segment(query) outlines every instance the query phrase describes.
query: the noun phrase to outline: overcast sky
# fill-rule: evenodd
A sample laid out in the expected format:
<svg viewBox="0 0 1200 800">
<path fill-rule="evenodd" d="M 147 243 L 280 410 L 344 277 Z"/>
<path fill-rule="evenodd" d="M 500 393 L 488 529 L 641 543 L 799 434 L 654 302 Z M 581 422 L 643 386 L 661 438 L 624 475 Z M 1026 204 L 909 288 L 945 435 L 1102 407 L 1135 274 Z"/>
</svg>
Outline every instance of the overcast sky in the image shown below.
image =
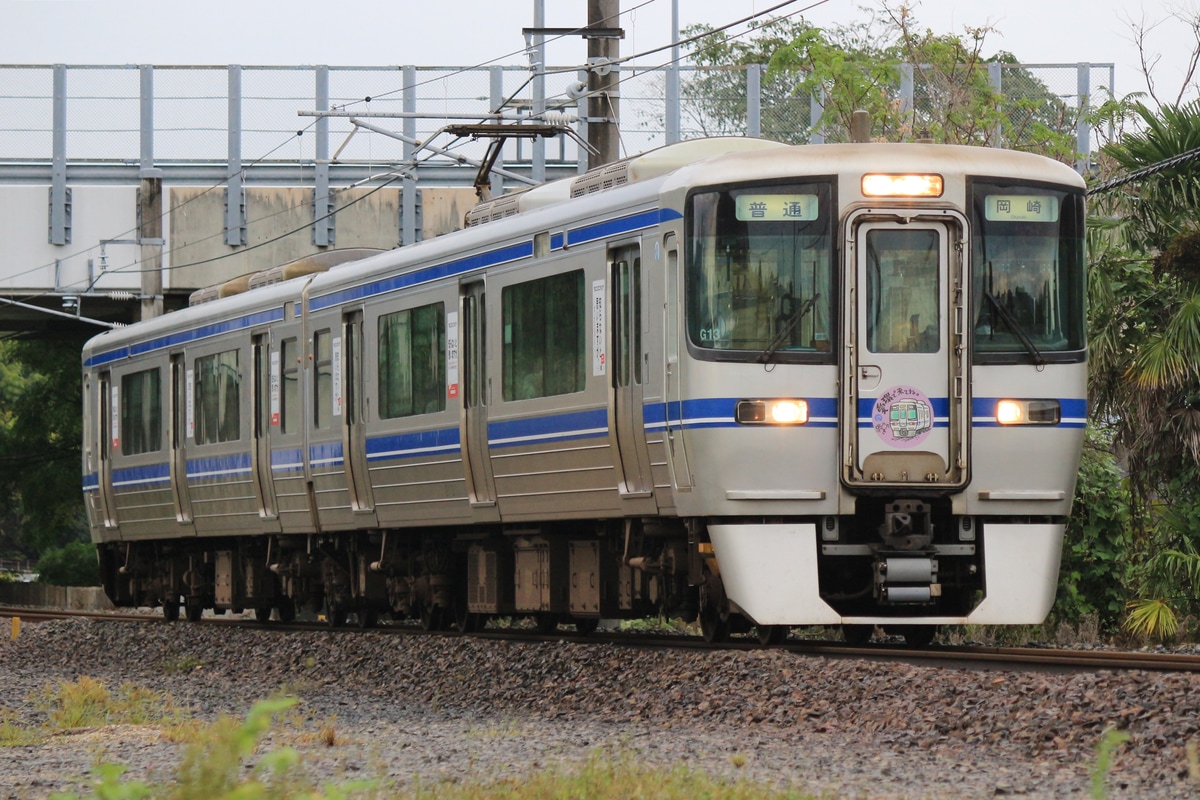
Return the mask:
<svg viewBox="0 0 1200 800">
<path fill-rule="evenodd" d="M 276 65 L 321 64 L 362 66 L 407 64 L 468 66 L 498 59 L 501 64 L 524 64 L 518 52 L 524 45 L 521 28 L 533 24 L 533 0 L 193 0 L 0 0 L 0 16 L 5 34 L 0 45 L 0 64 L 65 64 Z M 1156 27 L 1149 34 L 1150 53 L 1163 56 L 1157 72 L 1158 85 L 1173 99 L 1195 40 L 1190 28 L 1172 15 L 1196 16 L 1199 0 L 1089 0 L 997 0 L 985 3 L 956 0 L 913 0 L 916 19 L 936 33 L 962 34 L 965 27 L 990 25 L 997 30 L 986 39 L 985 56 L 1005 49 L 1027 63 L 1115 62 L 1117 94 L 1145 89 L 1130 23 Z M 620 0 L 626 37 L 620 46 L 623 56 L 669 43 L 671 0 Z M 776 5 L 780 0 L 679 0 L 681 24 L 704 22 L 717 26 Z M 864 19 L 879 0 L 828 0 L 802 14 L 812 24 L 827 26 Z M 587 0 L 546 0 L 548 27 L 572 27 L 585 24 Z M 583 60 L 584 46 L 579 39 L 552 44 L 548 63 L 566 66 Z M 790 13 L 813 4 L 813 0 L 801 0 L 775 13 Z M 662 63 L 666 56 L 656 55 L 647 64 Z"/>
</svg>

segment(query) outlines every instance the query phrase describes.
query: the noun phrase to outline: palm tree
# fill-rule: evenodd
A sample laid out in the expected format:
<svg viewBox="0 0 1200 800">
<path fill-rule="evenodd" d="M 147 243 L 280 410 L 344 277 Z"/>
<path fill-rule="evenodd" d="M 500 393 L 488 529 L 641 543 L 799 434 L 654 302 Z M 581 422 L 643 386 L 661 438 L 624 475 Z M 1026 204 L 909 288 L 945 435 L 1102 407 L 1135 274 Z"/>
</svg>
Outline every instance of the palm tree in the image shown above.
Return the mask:
<svg viewBox="0 0 1200 800">
<path fill-rule="evenodd" d="M 1136 538 L 1142 555 L 1139 586 L 1143 598 L 1132 602 L 1126 628 L 1150 636 L 1169 637 L 1176 625 L 1175 606 L 1194 606 L 1195 591 L 1181 595 L 1176 588 L 1200 575 L 1200 490 L 1194 477 L 1200 474 L 1200 225 L 1200 177 L 1193 162 L 1200 157 L 1200 105 L 1200 101 L 1153 111 L 1138 103 L 1131 108 L 1141 128 L 1104 148 L 1104 154 L 1129 175 L 1093 190 L 1099 208 L 1112 216 L 1094 228 L 1090 283 L 1092 310 L 1092 400 L 1099 419 L 1109 421 L 1117 428 L 1117 441 L 1127 455 L 1134 503 L 1143 533 Z"/>
</svg>

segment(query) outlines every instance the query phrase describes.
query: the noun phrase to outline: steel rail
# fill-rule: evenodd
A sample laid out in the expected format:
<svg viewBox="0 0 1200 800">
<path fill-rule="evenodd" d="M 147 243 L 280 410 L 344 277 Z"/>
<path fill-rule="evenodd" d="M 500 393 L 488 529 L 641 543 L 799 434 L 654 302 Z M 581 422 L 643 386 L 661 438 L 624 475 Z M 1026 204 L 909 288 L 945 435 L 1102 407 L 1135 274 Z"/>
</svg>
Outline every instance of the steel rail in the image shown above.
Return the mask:
<svg viewBox="0 0 1200 800">
<path fill-rule="evenodd" d="M 778 645 L 764 647 L 752 638 L 734 638 L 722 644 L 709 644 L 698 636 L 617 632 L 599 632 L 585 636 L 566 630 L 545 634 L 523 629 L 490 629 L 466 635 L 499 641 L 595 643 L 640 648 L 761 651 L 771 649 L 807 656 L 953 664 L 957 666 L 983 665 L 989 668 L 1018 670 L 1023 667 L 1080 671 L 1105 671 L 1200 672 L 1200 654 L 1109 650 L 1086 650 L 1031 647 L 1003 647 L 983 645 L 934 645 L 918 648 L 886 643 L 854 645 L 816 640 L 789 639 Z M 350 624 L 335 629 L 319 621 L 273 622 L 261 623 L 249 618 L 216 616 L 204 618 L 200 623 L 292 632 L 332 632 L 352 634 L 366 630 L 387 635 L 423 635 L 460 636 L 457 632 L 423 630 L 414 624 L 384 624 L 367 630 Z M 15 617 L 29 623 L 78 618 L 102 621 L 189 625 L 184 621 L 169 623 L 158 614 L 64 610 L 24 607 L 0 606 L 0 620 Z"/>
</svg>

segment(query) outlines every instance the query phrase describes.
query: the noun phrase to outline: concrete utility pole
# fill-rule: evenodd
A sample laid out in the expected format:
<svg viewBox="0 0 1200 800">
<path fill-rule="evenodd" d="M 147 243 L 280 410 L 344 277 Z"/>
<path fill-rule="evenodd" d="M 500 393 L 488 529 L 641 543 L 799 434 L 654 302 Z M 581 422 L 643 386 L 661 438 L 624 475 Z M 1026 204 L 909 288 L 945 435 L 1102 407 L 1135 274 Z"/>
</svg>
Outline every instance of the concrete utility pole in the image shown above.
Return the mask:
<svg viewBox="0 0 1200 800">
<path fill-rule="evenodd" d="M 147 320 L 162 315 L 164 310 L 162 260 L 163 243 L 162 232 L 163 203 L 161 170 L 143 170 L 138 195 L 138 239 L 140 244 L 141 278 L 141 293 L 140 320 Z"/>
<path fill-rule="evenodd" d="M 598 153 L 589 157 L 589 168 L 619 160 L 619 72 L 616 66 L 610 64 L 619 57 L 619 38 L 610 35 L 588 36 L 588 124 L 587 128 L 588 142 Z M 619 0 L 588 0 L 588 28 L 617 28 L 619 21 Z"/>
<path fill-rule="evenodd" d="M 144 65 L 139 68 L 140 82 L 140 158 L 138 202 L 138 238 L 142 272 L 141 283 L 140 320 L 146 320 L 162 315 L 164 310 L 162 261 L 163 255 L 163 172 L 154 166 L 154 111 L 153 67 Z"/>
</svg>

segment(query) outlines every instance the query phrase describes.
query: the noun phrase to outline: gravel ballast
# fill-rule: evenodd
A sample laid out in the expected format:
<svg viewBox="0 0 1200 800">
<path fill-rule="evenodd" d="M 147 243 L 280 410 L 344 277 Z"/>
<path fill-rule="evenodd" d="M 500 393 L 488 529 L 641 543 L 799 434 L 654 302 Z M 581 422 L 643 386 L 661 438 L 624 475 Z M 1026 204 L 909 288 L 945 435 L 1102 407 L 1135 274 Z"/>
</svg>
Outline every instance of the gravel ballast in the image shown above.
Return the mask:
<svg viewBox="0 0 1200 800">
<path fill-rule="evenodd" d="M 732 651 L 656 650 L 600 643 L 530 643 L 452 636 L 397 636 L 376 632 L 295 632 L 207 625 L 64 621 L 25 626 L 19 638 L 0 642 L 0 707 L 36 724 L 42 720 L 33 698 L 47 685 L 91 676 L 114 689 L 125 683 L 166 692 L 198 718 L 245 714 L 252 704 L 282 688 L 299 696 L 298 712 L 313 732 L 325 726 L 337 731 L 333 747 L 315 735 L 289 738 L 285 743 L 302 749 L 305 767 L 324 781 L 385 776 L 396 781 L 488 780 L 581 761 L 596 754 L 670 768 L 680 762 L 709 774 L 769 781 L 839 798 L 1088 797 L 1098 744 L 1109 726 L 1119 727 L 1131 737 L 1115 754 L 1106 782 L 1108 798 L 1196 798 L 1200 788 L 1189 773 L 1188 740 L 1200 742 L 1200 675 L 1139 672 L 1027 672 L 979 671 L 882 661 L 804 656 L 778 650 Z M 43 744 L 0 748 L 0 798 L 31 798 L 87 787 L 87 770 L 100 760 L 127 765 L 130 778 L 169 780 L 181 750 L 152 726 L 117 726 L 106 730 L 60 732 Z"/>
</svg>

